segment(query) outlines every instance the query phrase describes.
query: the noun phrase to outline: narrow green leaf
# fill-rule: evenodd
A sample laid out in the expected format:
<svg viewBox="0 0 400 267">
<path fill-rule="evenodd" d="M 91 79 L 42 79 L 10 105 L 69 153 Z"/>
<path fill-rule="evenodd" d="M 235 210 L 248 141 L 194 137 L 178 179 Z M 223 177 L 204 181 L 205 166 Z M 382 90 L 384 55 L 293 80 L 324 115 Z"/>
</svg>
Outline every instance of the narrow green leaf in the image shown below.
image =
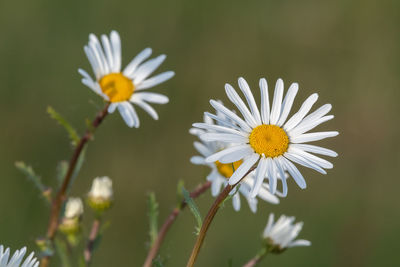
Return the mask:
<svg viewBox="0 0 400 267">
<path fill-rule="evenodd" d="M 48 188 L 47 187 L 43 185 L 41 178 L 41 177 L 36 174 L 31 166 L 26 165 L 25 163 L 21 161 L 16 161 L 15 164 L 16 168 L 24 174 L 25 174 L 28 179 L 32 181 L 37 188 L 43 193 L 43 192 L 47 191 Z"/>
<path fill-rule="evenodd" d="M 75 146 L 79 143 L 80 139 L 80 138 L 75 129 L 57 112 L 50 106 L 48 106 L 47 111 L 51 118 L 55 119 L 60 125 L 64 127 L 68 134 L 71 140 L 73 145 Z"/>
<path fill-rule="evenodd" d="M 181 204 L 184 199 L 183 192 L 184 184 L 184 180 L 182 179 L 178 181 L 177 188 L 177 207 L 180 207 Z"/>
<path fill-rule="evenodd" d="M 158 224 L 159 206 L 156 200 L 155 194 L 152 191 L 148 196 L 148 205 L 149 213 L 148 211 L 149 223 L 149 229 L 150 243 L 150 247 L 152 246 L 157 238 L 158 234 Z"/>
<path fill-rule="evenodd" d="M 66 174 L 68 170 L 69 164 L 67 161 L 63 160 L 59 162 L 57 166 L 57 180 L 59 184 L 60 185 L 61 185 Z"/>
<path fill-rule="evenodd" d="M 164 265 L 160 257 L 161 256 L 157 256 L 153 261 L 153 266 L 156 267 L 164 267 Z"/>
<path fill-rule="evenodd" d="M 242 184 L 238 184 L 233 190 L 234 190 L 234 192 L 230 194 L 224 199 L 220 205 L 221 208 L 223 208 L 226 202 L 232 199 L 233 197 L 238 191 L 241 185 Z"/>
<path fill-rule="evenodd" d="M 66 246 L 65 242 L 57 238 L 56 237 L 54 244 L 55 242 L 55 245 L 56 251 L 60 259 L 62 267 L 70 267 L 71 265 L 69 258 L 67 244 Z"/>
<path fill-rule="evenodd" d="M 185 201 L 189 207 L 190 211 L 191 211 L 195 218 L 197 223 L 196 232 L 198 234 L 202 226 L 202 218 L 198 208 L 194 201 L 190 196 L 190 194 L 183 186 L 182 188 L 182 192 L 185 199 Z"/>
</svg>

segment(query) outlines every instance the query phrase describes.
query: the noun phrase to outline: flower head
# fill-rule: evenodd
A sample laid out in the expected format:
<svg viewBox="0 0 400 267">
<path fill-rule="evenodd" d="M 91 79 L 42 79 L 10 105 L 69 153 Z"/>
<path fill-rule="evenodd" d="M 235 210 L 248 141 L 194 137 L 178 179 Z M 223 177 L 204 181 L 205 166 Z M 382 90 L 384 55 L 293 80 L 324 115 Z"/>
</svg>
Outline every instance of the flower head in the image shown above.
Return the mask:
<svg viewBox="0 0 400 267">
<path fill-rule="evenodd" d="M 207 180 L 211 182 L 211 192 L 213 196 L 217 196 L 220 192 L 222 187 L 224 187 L 228 184 L 228 180 L 233 174 L 235 169 L 239 168 L 243 161 L 241 160 L 228 164 L 217 161 L 215 162 L 206 162 L 206 158 L 215 153 L 231 146 L 232 144 L 214 141 L 207 142 L 202 140 L 194 142 L 194 146 L 200 155 L 191 157 L 191 163 L 198 165 L 204 165 L 210 167 L 211 173 L 207 176 Z M 258 198 L 250 197 L 251 190 L 254 184 L 255 174 L 256 173 L 252 172 L 244 178 L 236 189 L 231 191 L 232 196 L 233 206 L 236 211 L 239 211 L 241 206 L 240 193 L 246 199 L 252 212 L 256 213 L 257 209 Z M 272 204 L 278 204 L 279 200 L 276 196 L 270 193 L 268 184 L 264 183 L 263 184 L 258 192 L 257 197 Z M 193 128 L 189 132 L 197 136 L 201 135 L 207 132 L 214 132 L 211 130 L 205 130 Z M 210 125 L 214 125 L 213 121 L 207 113 L 204 117 L 204 122 Z M 218 112 L 217 113 L 217 119 L 226 119 L 224 115 Z M 221 124 L 217 121 L 216 128 Z M 283 196 L 279 191 L 278 195 Z"/>
<path fill-rule="evenodd" d="M 338 135 L 337 131 L 306 133 L 320 124 L 333 118 L 333 115 L 326 115 L 331 109 L 332 105 L 326 104 L 309 114 L 308 114 L 318 97 L 316 93 L 307 98 L 298 111 L 288 119 L 291 108 L 298 90 L 298 84 L 294 83 L 290 86 L 285 97 L 283 93 L 284 89 L 283 81 L 279 78 L 276 84 L 271 109 L 269 100 L 267 83 L 266 79 L 260 79 L 261 101 L 261 111 L 258 107 L 247 83 L 243 78 L 239 78 L 239 86 L 246 99 L 249 109 L 231 85 L 225 84 L 226 93 L 231 102 L 237 107 L 244 119 L 240 117 L 220 103 L 214 100 L 209 101 L 217 112 L 224 114 L 226 119 L 218 118 L 213 114 L 212 119 L 221 121 L 221 125 L 217 126 L 210 123 L 194 123 L 195 128 L 210 130 L 199 135 L 206 142 L 214 141 L 232 144 L 208 156 L 205 161 L 210 163 L 219 161 L 224 164 L 228 164 L 242 160 L 243 162 L 229 179 L 229 184 L 233 185 L 239 182 L 243 176 L 254 166 L 256 166 L 255 177 L 255 182 L 250 195 L 255 197 L 263 185 L 263 181 L 267 177 L 271 193 L 276 193 L 278 177 L 285 177 L 285 171 L 291 175 L 300 188 L 304 189 L 306 185 L 305 180 L 293 162 L 315 170 L 326 175 L 325 169 L 333 168 L 332 163 L 310 153 L 336 157 L 337 153 L 331 150 L 317 146 L 303 143 L 315 141 Z M 284 195 L 288 194 L 287 189 L 286 179 L 281 179 Z"/>
<path fill-rule="evenodd" d="M 89 43 L 83 48 L 92 67 L 95 77 L 94 81 L 86 71 L 79 69 L 79 73 L 83 76 L 82 83 L 104 98 L 104 100 L 111 102 L 107 112 L 113 113 L 117 107 L 126 124 L 130 127 L 139 127 L 139 118 L 134 108 L 131 103 L 136 104 L 147 112 L 152 117 L 156 120 L 158 119 L 158 114 L 148 103 L 164 104 L 168 102 L 168 97 L 157 93 L 141 92 L 141 91 L 157 85 L 173 77 L 175 72 L 168 71 L 149 78 L 149 77 L 161 64 L 165 60 L 166 56 L 162 55 L 144 62 L 151 55 L 152 51 L 149 47 L 141 52 L 121 71 L 121 43 L 119 33 L 113 30 L 109 37 L 105 35 L 101 35 L 101 44 L 97 37 L 93 34 L 89 34 Z"/>
<path fill-rule="evenodd" d="M 274 224 L 274 214 L 271 213 L 266 227 L 263 233 L 263 238 L 266 240 L 269 250 L 273 252 L 279 253 L 283 251 L 287 248 L 298 246 L 310 246 L 311 242 L 307 240 L 300 239 L 298 240 L 294 240 L 300 232 L 303 226 L 303 222 L 294 223 L 296 217 L 289 217 L 282 215 Z"/>
<path fill-rule="evenodd" d="M 0 245 L 0 267 L 20 267 L 18 266 L 25 267 L 37 267 L 39 266 L 39 262 L 36 257 L 35 259 L 34 256 L 34 251 L 33 253 L 32 251 L 22 264 L 22 261 L 27 251 L 26 246 L 19 250 L 16 250 L 11 258 L 12 259 L 9 259 L 10 255 L 10 248 L 4 249 L 3 245 Z"/>
<path fill-rule="evenodd" d="M 105 176 L 103 177 L 98 177 L 93 180 L 92 186 L 88 196 L 89 205 L 95 210 L 98 211 L 103 211 L 109 208 L 112 202 L 113 194 L 112 184 L 112 180 L 109 177 Z"/>
</svg>

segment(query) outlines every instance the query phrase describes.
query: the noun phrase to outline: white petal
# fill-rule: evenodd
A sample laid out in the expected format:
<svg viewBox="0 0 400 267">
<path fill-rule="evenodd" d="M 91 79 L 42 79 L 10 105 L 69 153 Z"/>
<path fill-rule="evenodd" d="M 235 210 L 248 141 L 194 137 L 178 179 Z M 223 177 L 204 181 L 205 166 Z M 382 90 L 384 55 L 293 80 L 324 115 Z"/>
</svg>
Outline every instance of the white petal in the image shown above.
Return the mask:
<svg viewBox="0 0 400 267">
<path fill-rule="evenodd" d="M 329 131 L 325 132 L 322 132 L 308 133 L 296 136 L 296 137 L 291 138 L 291 142 L 294 143 L 303 143 L 321 140 L 327 138 L 337 136 L 339 133 L 336 131 Z"/>
<path fill-rule="evenodd" d="M 151 103 L 161 104 L 165 104 L 169 102 L 169 98 L 167 96 L 160 94 L 156 93 L 144 92 L 140 92 L 132 95 L 131 102 L 132 100 L 132 98 L 137 98 L 144 101 Z"/>
<path fill-rule="evenodd" d="M 244 161 L 233 174 L 229 180 L 229 184 L 232 185 L 233 185 L 239 182 L 247 173 L 259 159 L 259 155 L 255 153 L 246 159 Z"/>
<path fill-rule="evenodd" d="M 310 110 L 315 102 L 316 102 L 318 98 L 318 94 L 314 93 L 304 101 L 298 112 L 291 117 L 284 125 L 283 127 L 286 131 L 290 131 L 292 129 L 298 124 L 301 122 L 301 121 Z"/>
<path fill-rule="evenodd" d="M 291 144 L 291 147 L 297 148 L 302 150 L 305 151 L 314 153 L 328 156 L 332 157 L 336 157 L 338 155 L 335 151 L 317 146 L 313 145 L 305 144 Z"/>
<path fill-rule="evenodd" d="M 211 124 L 203 123 L 193 123 L 192 126 L 198 128 L 203 129 L 214 132 L 214 131 L 220 133 L 228 133 L 237 135 L 242 136 L 246 138 L 248 138 L 248 134 L 246 133 L 241 132 L 234 129 L 228 128 L 228 127 Z"/>
<path fill-rule="evenodd" d="M 282 186 L 282 196 L 285 197 L 287 196 L 287 190 L 288 192 L 286 180 L 286 175 L 284 171 L 285 169 L 284 164 L 281 163 L 280 157 L 279 157 L 273 159 L 275 164 L 277 168 L 277 170 L 281 178 Z"/>
<path fill-rule="evenodd" d="M 233 196 L 232 201 L 233 203 L 233 207 L 235 211 L 239 211 L 240 210 L 240 206 L 241 206 L 239 193 L 237 193 Z"/>
<path fill-rule="evenodd" d="M 136 89 L 139 90 L 147 89 L 148 88 L 153 87 L 168 80 L 172 78 L 175 74 L 173 71 L 169 71 L 162 73 L 155 76 L 149 79 L 145 80 L 139 84 L 138 85 Z"/>
<path fill-rule="evenodd" d="M 154 120 L 158 120 L 158 118 L 159 118 L 157 113 L 150 105 L 143 101 L 136 99 L 134 99 L 130 102 L 134 103 L 140 107 L 150 115 Z"/>
<path fill-rule="evenodd" d="M 217 116 L 208 112 L 204 112 L 204 114 L 206 118 L 216 120 L 219 125 L 235 129 L 241 131 L 243 130 L 239 127 L 231 123 L 231 121 Z M 206 120 L 207 119 L 203 120 L 206 121 Z M 211 124 L 210 122 L 209 124 Z"/>
<path fill-rule="evenodd" d="M 276 83 L 273 101 L 271 111 L 270 120 L 270 124 L 275 125 L 278 121 L 280 115 L 281 109 L 282 101 L 284 86 L 283 81 L 282 79 L 278 79 Z"/>
<path fill-rule="evenodd" d="M 243 116 L 245 120 L 250 126 L 255 127 L 257 126 L 257 123 L 255 119 L 248 109 L 245 104 L 231 85 L 227 84 L 225 84 L 225 90 L 228 97 L 231 101 L 238 109 Z"/>
<path fill-rule="evenodd" d="M 240 77 L 238 81 L 239 87 L 243 93 L 246 99 L 252 113 L 252 114 L 258 125 L 262 124 L 260 113 L 259 111 L 253 95 L 248 84 L 244 78 Z"/>
<path fill-rule="evenodd" d="M 315 170 L 323 174 L 326 174 L 326 171 L 324 170 L 318 165 L 311 162 L 305 158 L 295 153 L 286 152 L 284 155 L 286 158 L 292 161 L 304 166 Z"/>
<path fill-rule="evenodd" d="M 260 79 L 259 83 L 261 94 L 261 114 L 262 120 L 264 124 L 269 124 L 270 115 L 269 98 L 268 91 L 268 87 L 266 79 L 262 78 L 263 79 Z"/>
<path fill-rule="evenodd" d="M 137 55 L 131 61 L 125 68 L 123 72 L 123 75 L 128 77 L 132 77 L 132 76 L 139 65 L 151 55 L 152 51 L 152 49 L 150 48 L 146 48 L 143 50 Z"/>
<path fill-rule="evenodd" d="M 302 123 L 305 123 L 309 121 L 313 121 L 318 119 L 325 115 L 331 110 L 332 106 L 331 104 L 325 104 L 313 112 L 308 115 L 303 119 Z"/>
<path fill-rule="evenodd" d="M 101 37 L 103 46 L 104 47 L 105 55 L 111 72 L 112 69 L 113 71 L 114 61 L 111 45 L 109 40 L 107 36 L 106 35 L 102 35 Z"/>
<path fill-rule="evenodd" d="M 244 131 L 248 132 L 248 133 L 252 131 L 252 130 L 248 125 L 248 124 L 235 114 L 231 111 L 226 108 L 226 107 L 214 100 L 210 100 L 210 104 L 218 111 L 222 113 L 228 117 L 233 121 L 239 125 Z"/>
<path fill-rule="evenodd" d="M 209 147 L 202 143 L 196 141 L 195 143 L 194 141 L 194 146 L 197 151 L 202 155 L 205 157 L 207 157 L 214 153 L 214 151 L 211 151 L 209 148 Z"/>
<path fill-rule="evenodd" d="M 88 47 L 90 46 L 84 46 L 84 51 L 91 65 L 93 72 L 95 75 L 96 79 L 99 79 L 101 76 L 102 72 L 101 67 L 100 67 L 98 62 L 91 48 Z"/>
<path fill-rule="evenodd" d="M 289 136 L 296 136 L 304 133 L 309 131 L 313 129 L 319 125 L 325 122 L 334 118 L 333 114 L 328 116 L 326 116 L 313 121 L 310 121 L 302 122 L 294 128 L 288 132 Z"/>
<path fill-rule="evenodd" d="M 299 87 L 297 83 L 293 83 L 289 88 L 282 105 L 282 111 L 277 124 L 278 126 L 282 126 L 285 122 L 289 114 Z"/>
<path fill-rule="evenodd" d="M 207 142 L 214 141 L 218 141 L 228 143 L 247 143 L 249 139 L 242 136 L 234 134 L 216 133 L 205 133 L 200 136 L 200 139 Z"/>
<path fill-rule="evenodd" d="M 271 230 L 273 226 L 274 222 L 274 214 L 272 213 L 270 213 L 266 227 L 263 234 L 264 237 L 268 237 Z"/>
<path fill-rule="evenodd" d="M 281 157 L 281 162 L 286 165 L 285 166 L 288 171 L 291 175 L 295 181 L 301 189 L 305 189 L 306 187 L 306 182 L 304 178 L 295 166 L 288 160 L 283 157 Z"/>
<path fill-rule="evenodd" d="M 250 194 L 250 197 L 254 198 L 255 197 L 256 197 L 259 192 L 265 177 L 266 173 L 267 165 L 267 160 L 263 156 L 260 160 L 258 165 L 256 169 L 255 178 L 255 182 Z"/>
<path fill-rule="evenodd" d="M 121 43 L 119 34 L 115 31 L 112 31 L 110 35 L 112 51 L 113 51 L 113 56 L 114 62 L 112 72 L 120 72 L 121 68 Z"/>
<path fill-rule="evenodd" d="M 295 240 L 295 241 L 290 243 L 288 247 L 291 248 L 291 247 L 304 246 L 310 246 L 311 244 L 311 242 L 307 240 L 299 239 L 300 240 Z"/>
<path fill-rule="evenodd" d="M 102 48 L 100 43 L 98 39 L 94 34 L 90 34 L 89 36 L 90 42 L 94 47 L 93 49 L 97 52 L 99 56 L 103 67 L 104 73 L 105 74 L 110 72 L 110 70 L 108 62 Z"/>
<path fill-rule="evenodd" d="M 205 161 L 204 157 L 200 156 L 193 156 L 190 158 L 190 162 L 193 164 L 198 165 L 206 165 L 207 163 Z"/>
<path fill-rule="evenodd" d="M 222 163 L 230 163 L 235 162 L 253 153 L 253 149 L 250 146 L 246 145 L 245 146 L 247 147 L 242 148 L 242 149 L 226 155 L 223 156 L 218 160 Z"/>
<path fill-rule="evenodd" d="M 132 116 L 131 112 L 129 110 L 128 106 L 123 103 L 121 103 L 118 105 L 118 109 L 122 117 L 127 125 L 132 128 L 135 124 L 134 118 Z"/>
<path fill-rule="evenodd" d="M 144 63 L 136 70 L 130 78 L 132 78 L 135 85 L 139 87 L 141 82 L 143 81 L 160 66 L 165 59 L 167 55 L 161 55 Z"/>
<path fill-rule="evenodd" d="M 311 154 L 304 151 L 300 149 L 294 147 L 290 147 L 288 152 L 292 152 L 297 154 L 302 157 L 303 157 L 317 165 L 322 167 L 323 168 L 329 169 L 333 168 L 333 164 L 330 162 L 326 160 Z"/>
<path fill-rule="evenodd" d="M 110 114 L 114 112 L 118 105 L 117 103 L 111 103 L 109 107 L 108 108 L 108 113 L 110 113 Z"/>
<path fill-rule="evenodd" d="M 210 162 L 220 161 L 221 158 L 229 155 L 234 154 L 235 160 L 228 162 L 230 161 L 220 162 L 223 163 L 231 163 L 239 160 L 245 157 L 246 155 L 247 150 L 249 146 L 247 145 L 236 145 L 238 146 L 233 146 L 220 151 L 211 155 L 206 158 L 206 162 L 212 163 Z"/>
</svg>

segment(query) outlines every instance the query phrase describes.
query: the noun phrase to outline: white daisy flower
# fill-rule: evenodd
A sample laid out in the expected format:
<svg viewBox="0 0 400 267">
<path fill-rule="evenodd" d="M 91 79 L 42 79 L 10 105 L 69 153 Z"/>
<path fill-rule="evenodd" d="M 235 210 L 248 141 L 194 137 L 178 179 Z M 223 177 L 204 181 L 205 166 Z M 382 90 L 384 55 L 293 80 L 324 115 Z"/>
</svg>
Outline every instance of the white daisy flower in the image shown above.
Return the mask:
<svg viewBox="0 0 400 267">
<path fill-rule="evenodd" d="M 71 219 L 80 217 L 83 213 L 83 205 L 82 200 L 78 197 L 72 197 L 67 200 L 67 201 L 65 209 L 64 217 L 68 219 Z"/>
<path fill-rule="evenodd" d="M 121 71 L 121 44 L 118 32 L 112 31 L 109 38 L 105 35 L 101 35 L 101 44 L 97 37 L 93 34 L 89 34 L 89 43 L 83 48 L 91 65 L 95 76 L 94 80 L 87 72 L 82 69 L 77 70 L 83 76 L 82 83 L 111 103 L 108 109 L 108 113 L 113 113 L 117 107 L 126 124 L 130 127 L 139 127 L 139 118 L 132 104 L 136 104 L 147 112 L 153 119 L 158 120 L 158 114 L 148 103 L 164 104 L 169 102 L 168 97 L 160 94 L 141 91 L 157 85 L 173 77 L 175 72 L 169 71 L 148 78 L 161 64 L 165 59 L 167 55 L 162 55 L 144 62 L 150 56 L 152 52 L 151 48 L 147 48 L 142 51 Z"/>
<path fill-rule="evenodd" d="M 206 158 L 215 153 L 222 150 L 227 147 L 227 143 L 217 142 L 203 142 L 194 142 L 194 148 L 201 154 L 198 156 L 194 156 L 190 159 L 192 163 L 198 165 L 204 165 L 210 167 L 212 171 L 207 177 L 207 181 L 211 181 L 211 192 L 214 197 L 218 195 L 222 189 L 228 184 L 228 180 L 236 169 L 242 164 L 242 160 L 237 161 L 230 164 L 224 164 L 218 161 L 214 163 L 206 162 Z M 252 172 L 242 180 L 238 189 L 231 191 L 233 206 L 236 211 L 239 211 L 241 206 L 240 193 L 244 196 L 248 203 L 250 208 L 254 214 L 257 210 L 258 199 L 254 197 L 250 197 L 251 188 L 254 186 L 254 172 Z M 276 196 L 270 193 L 268 184 L 264 182 L 257 195 L 261 199 L 273 204 L 278 204 L 279 200 Z M 190 132 L 195 135 L 200 135 L 206 133 L 201 129 L 191 128 Z M 212 124 L 214 123 L 209 117 L 205 115 L 204 118 L 205 123 Z M 224 114 L 218 114 L 218 118 L 222 118 Z M 284 196 L 279 191 L 277 195 Z"/>
<path fill-rule="evenodd" d="M 281 252 L 287 248 L 299 246 L 310 246 L 311 242 L 307 240 L 300 239 L 294 240 L 300 232 L 303 226 L 303 222 L 298 222 L 294 224 L 295 217 L 289 217 L 282 215 L 274 224 L 274 214 L 271 213 L 266 227 L 263 233 L 263 237 L 267 242 L 272 252 Z"/>
<path fill-rule="evenodd" d="M 4 249 L 3 245 L 0 245 L 0 267 L 37 267 L 39 266 L 39 262 L 36 257 L 35 259 L 34 256 L 34 252 L 31 252 L 27 258 L 22 262 L 27 250 L 25 246 L 21 250 L 16 250 L 11 258 L 12 259 L 9 259 L 10 255 L 10 248 Z"/>
<path fill-rule="evenodd" d="M 255 183 L 250 196 L 256 196 L 262 186 L 264 179 L 268 177 L 271 192 L 276 193 L 278 174 L 283 178 L 286 171 L 292 176 L 300 188 L 304 189 L 306 185 L 305 180 L 299 171 L 291 161 L 310 168 L 326 175 L 325 169 L 333 168 L 333 164 L 308 152 L 329 156 L 336 157 L 337 153 L 331 150 L 317 146 L 303 143 L 315 141 L 338 135 L 337 131 L 306 133 L 320 124 L 333 118 L 333 115 L 326 115 L 331 109 L 332 105 L 326 104 L 310 114 L 308 113 L 318 98 L 318 94 L 313 94 L 305 100 L 297 113 L 287 120 L 290 111 L 296 94 L 298 90 L 298 84 L 293 82 L 283 100 L 284 85 L 281 79 L 277 81 L 271 108 L 270 105 L 266 79 L 260 79 L 261 99 L 261 113 L 247 83 L 243 78 L 239 78 L 239 86 L 246 99 L 250 110 L 230 84 L 226 84 L 225 89 L 228 97 L 235 105 L 243 116 L 244 120 L 215 100 L 210 101 L 211 105 L 219 112 L 224 114 L 228 119 L 223 121 L 224 125 L 215 125 L 207 123 L 194 123 L 194 127 L 214 131 L 201 134 L 201 138 L 206 142 L 215 141 L 235 144 L 207 157 L 206 162 L 214 162 L 218 161 L 225 164 L 243 160 L 243 164 L 236 170 L 229 180 L 229 184 L 233 185 L 237 183 L 247 171 L 256 165 Z M 282 179 L 284 193 L 287 193 L 286 179 Z M 235 121 L 234 125 L 229 121 Z"/>
</svg>

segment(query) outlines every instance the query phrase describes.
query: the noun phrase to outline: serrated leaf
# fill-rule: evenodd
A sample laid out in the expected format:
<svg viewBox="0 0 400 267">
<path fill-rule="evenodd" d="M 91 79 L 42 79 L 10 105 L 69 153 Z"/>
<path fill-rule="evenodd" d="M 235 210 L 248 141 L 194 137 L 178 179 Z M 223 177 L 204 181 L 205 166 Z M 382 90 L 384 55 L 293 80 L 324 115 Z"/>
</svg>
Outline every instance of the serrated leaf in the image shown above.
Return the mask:
<svg viewBox="0 0 400 267">
<path fill-rule="evenodd" d="M 50 106 L 48 106 L 47 111 L 51 118 L 55 119 L 60 125 L 64 127 L 64 128 L 67 132 L 71 140 L 73 145 L 75 146 L 79 143 L 80 139 L 79 135 L 78 135 L 76 130 L 72 127 L 70 123 L 68 123 L 66 119 L 65 119 L 57 112 Z"/>
<path fill-rule="evenodd" d="M 32 167 L 27 165 L 23 162 L 21 161 L 17 161 L 19 162 L 15 162 L 15 164 L 16 168 L 24 174 L 25 174 L 28 179 L 33 182 L 36 187 L 43 193 L 47 191 L 48 188 L 44 185 L 43 184 L 40 176 L 35 173 Z"/>
<path fill-rule="evenodd" d="M 157 256 L 153 261 L 153 263 L 152 261 L 154 267 L 164 267 L 164 265 L 161 260 L 160 256 Z"/>
<path fill-rule="evenodd" d="M 157 238 L 158 234 L 158 224 L 159 206 L 154 193 L 152 191 L 148 196 L 148 206 L 149 212 L 148 210 L 149 223 L 149 227 L 150 247 L 154 244 L 154 243 Z"/>
<path fill-rule="evenodd" d="M 55 245 L 56 251 L 60 259 L 62 266 L 63 267 L 70 267 L 71 265 L 69 258 L 67 245 L 61 240 L 57 238 L 56 237 L 54 244 L 55 242 Z"/>
<path fill-rule="evenodd" d="M 194 216 L 196 220 L 197 223 L 196 232 L 198 234 L 202 226 L 202 218 L 198 208 L 194 201 L 190 196 L 190 193 L 183 187 L 182 186 L 182 191 L 185 201 L 187 204 L 190 210 Z"/>
</svg>

